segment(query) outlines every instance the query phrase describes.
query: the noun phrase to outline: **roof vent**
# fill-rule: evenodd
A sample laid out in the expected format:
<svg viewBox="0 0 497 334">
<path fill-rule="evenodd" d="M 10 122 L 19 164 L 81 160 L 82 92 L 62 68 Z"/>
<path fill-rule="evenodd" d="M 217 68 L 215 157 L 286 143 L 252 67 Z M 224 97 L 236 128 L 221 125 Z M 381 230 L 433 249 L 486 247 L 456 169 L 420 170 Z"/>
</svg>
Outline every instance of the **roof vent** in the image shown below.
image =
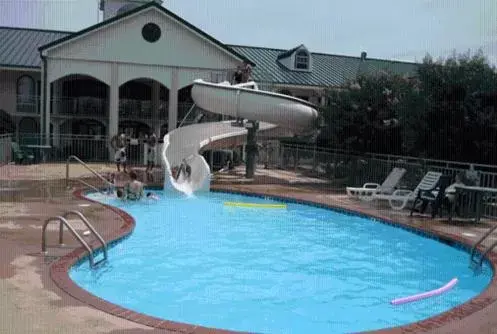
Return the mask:
<svg viewBox="0 0 497 334">
<path fill-rule="evenodd" d="M 361 51 L 361 61 L 362 61 L 366 60 L 367 54 L 364 50 L 362 53 Z"/>
</svg>

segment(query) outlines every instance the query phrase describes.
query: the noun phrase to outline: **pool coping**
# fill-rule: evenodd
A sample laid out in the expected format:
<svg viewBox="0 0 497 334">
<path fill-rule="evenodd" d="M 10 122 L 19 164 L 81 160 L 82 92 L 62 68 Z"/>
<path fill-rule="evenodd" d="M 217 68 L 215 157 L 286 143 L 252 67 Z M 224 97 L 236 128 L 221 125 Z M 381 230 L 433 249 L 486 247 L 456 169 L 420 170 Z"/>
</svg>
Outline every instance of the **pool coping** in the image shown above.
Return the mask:
<svg viewBox="0 0 497 334">
<path fill-rule="evenodd" d="M 124 319 L 150 327 L 184 333 L 244 333 L 242 332 L 211 328 L 172 321 L 147 315 L 124 308 L 100 298 L 78 286 L 69 276 L 70 268 L 79 262 L 87 259 L 88 254 L 84 248 L 80 247 L 61 257 L 50 266 L 50 277 L 59 288 L 74 298 L 99 310 Z M 493 269 L 493 275 L 489 284 L 483 292 L 466 302 L 436 316 L 406 325 L 370 331 L 360 333 L 390 334 L 423 332 L 439 328 L 450 323 L 467 317 L 483 309 L 497 301 L 497 253 L 490 252 L 486 259 Z M 379 211 L 375 214 L 363 212 L 358 208 L 350 209 L 334 205 L 299 199 L 295 196 L 283 195 L 270 195 L 249 191 L 230 190 L 215 188 L 210 192 L 220 192 L 272 199 L 324 208 L 347 214 L 365 217 L 419 234 L 429 238 L 433 238 L 455 247 L 462 247 L 467 250 L 472 247 L 471 241 L 461 236 L 432 230 L 426 227 L 414 227 L 402 222 L 395 221 L 388 217 L 381 215 Z M 77 198 L 101 205 L 117 214 L 123 219 L 124 223 L 116 233 L 106 241 L 110 248 L 130 236 L 135 228 L 135 221 L 133 217 L 121 209 L 85 197 L 86 190 L 82 188 L 74 191 L 72 195 Z M 100 246 L 97 240 L 90 245 L 98 252 Z M 485 249 L 481 246 L 477 249 L 481 252 Z"/>
</svg>

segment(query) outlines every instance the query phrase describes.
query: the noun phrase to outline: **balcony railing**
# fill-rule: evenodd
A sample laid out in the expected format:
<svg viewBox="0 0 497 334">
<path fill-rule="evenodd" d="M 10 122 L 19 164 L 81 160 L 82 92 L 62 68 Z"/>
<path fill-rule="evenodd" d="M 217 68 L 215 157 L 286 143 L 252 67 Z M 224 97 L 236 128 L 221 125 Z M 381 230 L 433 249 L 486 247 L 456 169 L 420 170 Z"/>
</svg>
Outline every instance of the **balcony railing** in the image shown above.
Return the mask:
<svg viewBox="0 0 497 334">
<path fill-rule="evenodd" d="M 108 104 L 107 99 L 103 98 L 91 97 L 58 97 L 51 100 L 52 106 L 51 111 L 56 115 L 81 116 L 103 117 L 108 115 Z"/>
<path fill-rule="evenodd" d="M 102 117 L 108 117 L 109 113 L 109 103 L 107 98 L 89 97 L 56 97 L 51 100 L 51 107 L 52 115 L 69 116 Z M 119 119 L 142 120 L 153 120 L 152 107 L 151 101 L 146 100 L 124 99 L 119 99 Z M 38 114 L 41 106 L 41 100 L 40 96 L 17 96 L 17 112 Z M 168 118 L 168 101 L 159 101 L 159 112 L 158 121 L 166 121 Z M 182 119 L 194 103 L 189 102 L 178 102 L 178 119 Z"/>
<path fill-rule="evenodd" d="M 40 96 L 30 95 L 17 95 L 16 99 L 17 105 L 17 112 L 22 113 L 27 113 L 38 114 L 40 109 L 38 107 L 40 103 Z"/>
</svg>

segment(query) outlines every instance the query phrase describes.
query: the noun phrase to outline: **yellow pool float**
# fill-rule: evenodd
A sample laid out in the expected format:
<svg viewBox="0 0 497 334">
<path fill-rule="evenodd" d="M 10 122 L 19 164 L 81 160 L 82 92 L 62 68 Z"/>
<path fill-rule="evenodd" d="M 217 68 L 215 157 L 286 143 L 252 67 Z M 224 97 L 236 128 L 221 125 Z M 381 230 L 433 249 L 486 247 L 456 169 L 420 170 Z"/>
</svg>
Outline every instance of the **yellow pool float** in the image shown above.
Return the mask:
<svg viewBox="0 0 497 334">
<path fill-rule="evenodd" d="M 279 209 L 283 209 L 287 208 L 287 204 L 273 204 L 255 203 L 235 202 L 224 202 L 225 207 L 226 206 L 238 207 L 255 208 L 266 208 Z"/>
</svg>

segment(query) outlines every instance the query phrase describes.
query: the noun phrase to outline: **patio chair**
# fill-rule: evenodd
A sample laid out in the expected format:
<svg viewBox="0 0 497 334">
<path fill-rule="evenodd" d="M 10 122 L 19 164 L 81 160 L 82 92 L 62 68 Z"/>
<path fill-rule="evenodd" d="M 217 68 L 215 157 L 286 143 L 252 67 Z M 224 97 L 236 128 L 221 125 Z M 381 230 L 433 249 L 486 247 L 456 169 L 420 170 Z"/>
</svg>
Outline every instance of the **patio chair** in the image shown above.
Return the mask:
<svg viewBox="0 0 497 334">
<path fill-rule="evenodd" d="M 391 194 L 395 191 L 397 186 L 402 178 L 406 172 L 406 169 L 397 167 L 392 169 L 390 173 L 381 185 L 376 183 L 366 183 L 361 187 L 346 187 L 347 196 L 351 198 L 357 198 L 361 200 L 368 201 L 373 200 L 372 194 Z"/>
<path fill-rule="evenodd" d="M 439 180 L 442 175 L 442 173 L 430 171 L 426 174 L 418 185 L 413 191 L 409 190 L 399 189 L 395 190 L 392 194 L 372 194 L 373 199 L 378 200 L 387 200 L 391 208 L 395 210 L 400 210 L 404 209 L 406 205 L 410 202 L 414 201 L 417 197 L 420 190 L 429 190 L 435 187 Z"/>
<path fill-rule="evenodd" d="M 21 149 L 18 143 L 14 142 L 11 142 L 12 154 L 15 163 L 17 164 L 21 164 L 26 161 L 30 163 L 33 163 L 35 159 L 35 156 L 32 151 L 26 151 Z"/>
<path fill-rule="evenodd" d="M 431 216 L 433 219 L 441 209 L 446 208 L 450 211 L 450 204 L 445 193 L 446 188 L 449 187 L 452 181 L 452 176 L 446 175 L 442 175 L 439 180 L 437 184 L 431 189 L 426 190 L 422 189 L 418 192 L 418 194 L 413 203 L 410 214 L 412 216 L 414 211 L 416 210 L 416 204 L 421 203 L 420 207 L 419 212 L 424 213 L 429 203 L 432 211 Z"/>
</svg>

